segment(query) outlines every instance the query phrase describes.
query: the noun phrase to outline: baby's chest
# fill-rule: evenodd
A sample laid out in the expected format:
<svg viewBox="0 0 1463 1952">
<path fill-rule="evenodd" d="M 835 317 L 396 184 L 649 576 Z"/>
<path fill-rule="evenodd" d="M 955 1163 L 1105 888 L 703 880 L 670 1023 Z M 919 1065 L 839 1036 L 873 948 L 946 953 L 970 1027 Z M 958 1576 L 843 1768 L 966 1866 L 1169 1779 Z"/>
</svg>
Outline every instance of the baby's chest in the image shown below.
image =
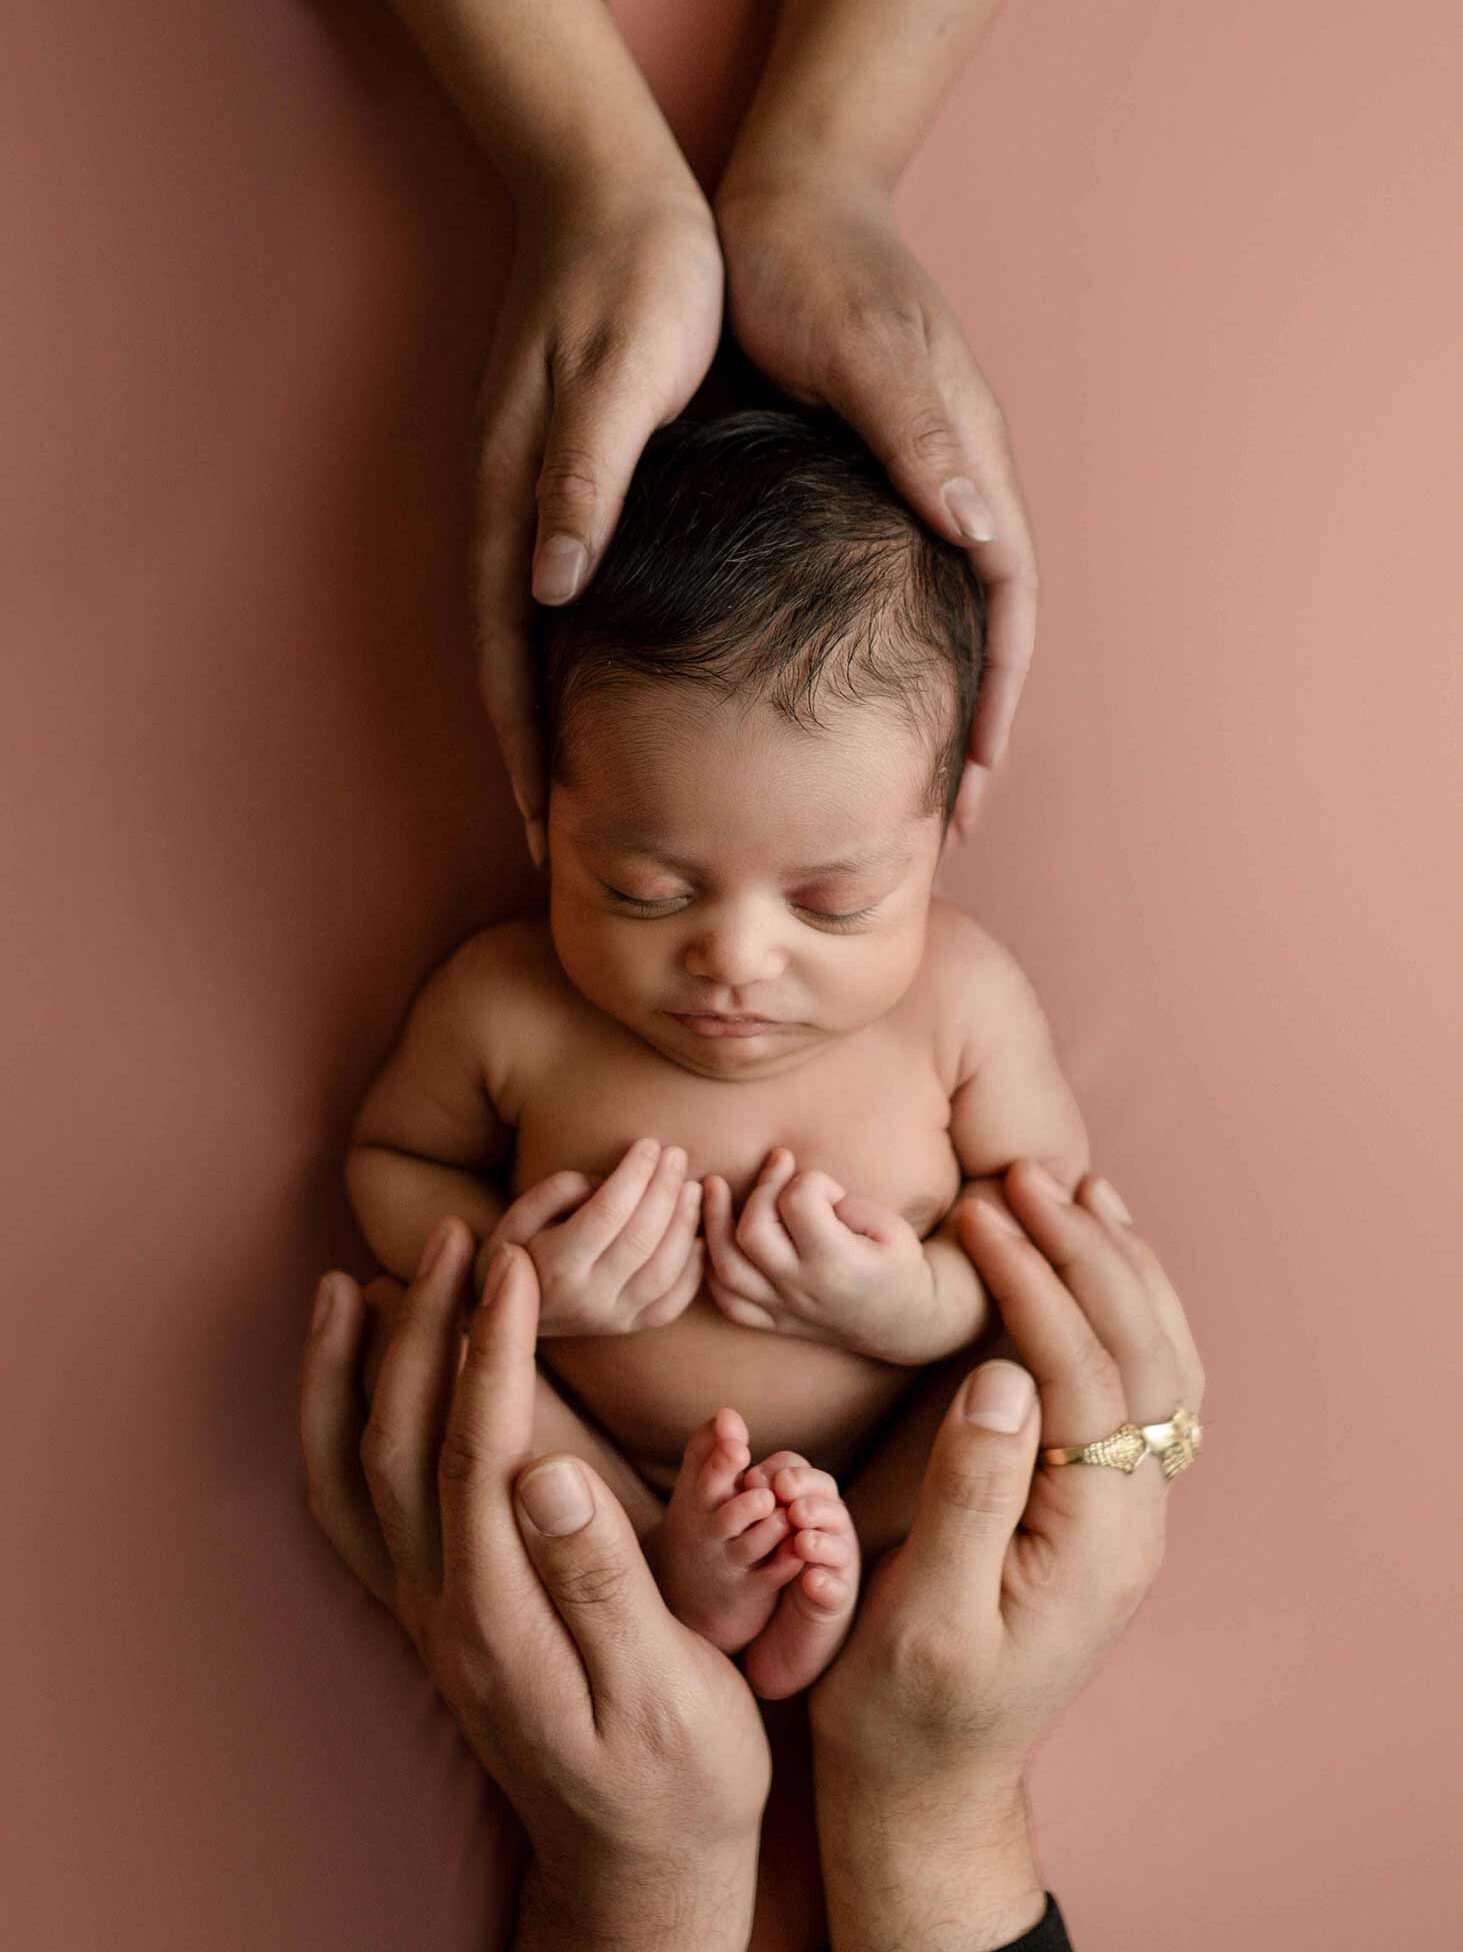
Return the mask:
<svg viewBox="0 0 1463 1952">
<path fill-rule="evenodd" d="M 638 1137 L 684 1147 L 692 1177 L 715 1173 L 726 1178 L 740 1204 L 774 1146 L 787 1147 L 801 1169 L 821 1169 L 846 1188 L 895 1209 L 923 1236 L 949 1211 L 961 1179 L 949 1132 L 949 1099 L 931 1061 L 892 1040 L 872 1043 L 853 1055 L 834 1051 L 779 1077 L 736 1084 L 699 1078 L 642 1049 L 581 1052 L 574 1062 L 540 1077 L 520 1111 L 513 1175 L 515 1193 L 562 1168 L 605 1175 Z"/>
</svg>

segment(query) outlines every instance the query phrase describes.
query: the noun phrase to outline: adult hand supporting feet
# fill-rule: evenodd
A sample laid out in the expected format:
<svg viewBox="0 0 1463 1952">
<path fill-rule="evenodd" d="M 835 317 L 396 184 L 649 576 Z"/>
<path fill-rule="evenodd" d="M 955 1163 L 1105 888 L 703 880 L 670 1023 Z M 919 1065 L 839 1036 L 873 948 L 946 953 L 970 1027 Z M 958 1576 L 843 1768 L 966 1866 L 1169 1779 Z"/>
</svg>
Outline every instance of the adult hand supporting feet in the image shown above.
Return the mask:
<svg viewBox="0 0 1463 1952">
<path fill-rule="evenodd" d="M 357 1376 L 363 1309 L 357 1284 L 340 1272 L 326 1276 L 303 1364 L 300 1415 L 311 1511 L 346 1564 L 400 1622 L 478 1757 L 512 1802 L 532 1845 L 514 1941 L 517 1952 L 632 1944 L 649 1952 L 745 1947 L 752 1917 L 759 1824 L 769 1785 L 769 1755 L 753 1698 L 733 1664 L 667 1612 L 625 1513 L 593 1469 L 570 1457 L 531 1458 L 538 1292 L 532 1262 L 520 1246 L 505 1247 L 469 1320 L 466 1354 L 459 1367 L 462 1315 L 470 1306 L 474 1237 L 459 1219 L 438 1228 L 391 1330 L 368 1414 Z"/>
</svg>

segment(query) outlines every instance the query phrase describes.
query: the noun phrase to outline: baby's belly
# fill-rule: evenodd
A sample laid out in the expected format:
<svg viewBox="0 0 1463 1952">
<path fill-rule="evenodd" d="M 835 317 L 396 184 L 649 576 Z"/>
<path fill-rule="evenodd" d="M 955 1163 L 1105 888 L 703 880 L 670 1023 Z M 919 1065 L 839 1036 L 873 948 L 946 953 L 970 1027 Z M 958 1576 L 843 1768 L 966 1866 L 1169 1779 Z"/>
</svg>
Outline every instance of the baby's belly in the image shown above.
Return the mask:
<svg viewBox="0 0 1463 1952">
<path fill-rule="evenodd" d="M 843 1481 L 874 1431 L 912 1384 L 919 1372 L 875 1361 L 831 1346 L 735 1325 L 702 1297 L 671 1325 L 626 1336 L 554 1338 L 540 1342 L 539 1356 L 648 1481 L 665 1490 L 673 1482 L 685 1442 L 694 1429 L 721 1407 L 736 1408 L 748 1423 L 753 1461 L 781 1448 L 796 1450 Z"/>
</svg>

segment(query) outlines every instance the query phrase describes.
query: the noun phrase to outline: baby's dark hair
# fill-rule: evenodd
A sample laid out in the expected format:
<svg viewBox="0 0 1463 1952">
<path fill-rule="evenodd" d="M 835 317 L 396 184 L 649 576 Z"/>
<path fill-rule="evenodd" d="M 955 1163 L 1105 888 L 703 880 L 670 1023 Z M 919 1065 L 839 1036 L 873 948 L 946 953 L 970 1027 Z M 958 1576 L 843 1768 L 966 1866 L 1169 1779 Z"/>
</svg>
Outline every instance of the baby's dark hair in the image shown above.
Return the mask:
<svg viewBox="0 0 1463 1952">
<path fill-rule="evenodd" d="M 569 736 L 589 700 L 624 685 L 653 681 L 704 684 L 769 703 L 795 724 L 817 725 L 819 697 L 888 700 L 929 740 L 934 754 L 926 811 L 949 820 L 955 803 L 983 664 L 986 596 L 963 551 L 938 536 L 905 504 L 868 448 L 834 415 L 757 409 L 708 420 L 679 419 L 652 433 L 631 481 L 616 531 L 587 590 L 570 606 L 540 612 L 542 701 L 551 776 L 565 778 Z"/>
</svg>

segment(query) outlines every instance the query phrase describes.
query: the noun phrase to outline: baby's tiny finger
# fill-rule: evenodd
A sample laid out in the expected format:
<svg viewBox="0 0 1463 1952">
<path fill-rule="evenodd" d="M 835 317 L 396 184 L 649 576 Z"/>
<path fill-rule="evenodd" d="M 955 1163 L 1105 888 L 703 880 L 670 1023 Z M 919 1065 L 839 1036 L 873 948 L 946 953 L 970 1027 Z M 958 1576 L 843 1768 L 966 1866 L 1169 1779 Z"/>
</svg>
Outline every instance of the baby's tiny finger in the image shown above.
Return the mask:
<svg viewBox="0 0 1463 1952">
<path fill-rule="evenodd" d="M 843 1227 L 833 1208 L 846 1197 L 846 1189 L 820 1170 L 795 1174 L 783 1185 L 777 1201 L 777 1211 L 799 1255 L 804 1258 L 835 1251 L 841 1242 Z"/>
<path fill-rule="evenodd" d="M 775 1290 L 739 1249 L 736 1242 L 730 1189 L 726 1181 L 717 1176 L 709 1176 L 703 1183 L 703 1231 L 717 1279 L 732 1293 L 757 1301 L 765 1308 L 775 1301 Z"/>
<path fill-rule="evenodd" d="M 659 1246 L 631 1282 L 631 1294 L 653 1300 L 667 1291 L 682 1278 L 688 1260 L 697 1244 L 703 1193 L 700 1181 L 683 1181 L 672 1217 Z"/>
<path fill-rule="evenodd" d="M 736 1245 L 763 1277 L 774 1283 L 795 1274 L 799 1254 L 777 1208 L 782 1189 L 797 1171 L 793 1155 L 782 1147 L 774 1151 L 742 1209 L 736 1228 Z"/>
<path fill-rule="evenodd" d="M 693 1244 L 681 1274 L 668 1291 L 647 1305 L 636 1317 L 636 1327 L 647 1329 L 665 1326 L 679 1318 L 697 1297 L 705 1277 L 705 1258 L 704 1243 L 698 1239 Z"/>
</svg>

